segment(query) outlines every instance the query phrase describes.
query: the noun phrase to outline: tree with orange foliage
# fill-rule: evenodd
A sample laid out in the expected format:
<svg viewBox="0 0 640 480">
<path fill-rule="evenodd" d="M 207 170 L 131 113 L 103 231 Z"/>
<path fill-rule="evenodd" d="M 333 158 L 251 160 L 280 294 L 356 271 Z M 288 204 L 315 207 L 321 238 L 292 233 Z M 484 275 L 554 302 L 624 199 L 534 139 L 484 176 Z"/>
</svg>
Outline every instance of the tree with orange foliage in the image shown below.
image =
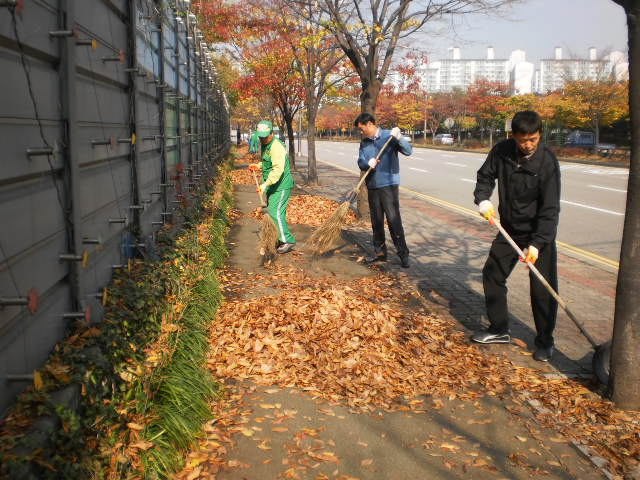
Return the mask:
<svg viewBox="0 0 640 480">
<path fill-rule="evenodd" d="M 609 126 L 614 122 L 627 116 L 629 112 L 628 99 L 628 82 L 581 80 L 566 82 L 563 90 L 564 112 L 566 112 L 568 122 L 571 126 L 591 128 L 595 135 L 595 144 L 599 144 L 600 132 L 600 127 Z"/>
<path fill-rule="evenodd" d="M 289 156 L 291 167 L 295 170 L 295 157 L 293 127 L 294 118 L 303 103 L 304 93 L 302 82 L 294 66 L 294 59 L 288 46 L 281 38 L 271 35 L 265 35 L 257 49 L 244 49 L 244 63 L 248 74 L 238 80 L 236 87 L 244 98 L 249 97 L 258 98 L 266 93 L 271 97 L 283 120 L 289 140 Z"/>
<path fill-rule="evenodd" d="M 506 84 L 498 82 L 494 82 L 484 79 L 478 79 L 468 87 L 466 98 L 466 104 L 470 113 L 477 117 L 489 130 L 489 139 L 490 147 L 493 146 L 493 131 L 500 120 L 504 120 L 504 115 L 507 111 L 504 101 L 508 94 L 509 88 Z"/>
</svg>

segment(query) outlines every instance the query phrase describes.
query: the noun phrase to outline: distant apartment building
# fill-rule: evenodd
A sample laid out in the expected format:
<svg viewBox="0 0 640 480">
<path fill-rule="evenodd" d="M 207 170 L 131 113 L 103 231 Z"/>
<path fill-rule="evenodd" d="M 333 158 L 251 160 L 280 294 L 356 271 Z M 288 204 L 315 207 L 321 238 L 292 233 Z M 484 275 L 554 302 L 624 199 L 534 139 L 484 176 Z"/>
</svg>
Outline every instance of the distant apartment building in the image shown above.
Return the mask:
<svg viewBox="0 0 640 480">
<path fill-rule="evenodd" d="M 585 59 L 563 59 L 562 48 L 556 46 L 554 59 L 541 59 L 539 69 L 536 70 L 534 64 L 526 60 L 526 53 L 522 50 L 513 50 L 508 59 L 496 59 L 493 47 L 488 47 L 485 59 L 462 59 L 459 47 L 453 47 L 452 58 L 438 60 L 420 67 L 423 88 L 430 92 L 450 92 L 457 88 L 464 90 L 479 79 L 508 84 L 514 94 L 546 93 L 561 88 L 567 80 L 585 79 L 600 80 L 611 78 L 618 80 L 628 79 L 628 65 L 625 54 L 619 51 L 614 51 L 600 58 L 597 57 L 597 50 L 593 47 L 589 49 L 589 57 Z"/>
<path fill-rule="evenodd" d="M 513 89 L 519 93 L 530 93 L 532 88 L 533 70 L 533 65 L 525 60 L 525 52 L 521 50 L 514 51 L 508 59 L 496 59 L 493 47 L 488 47 L 486 58 L 482 59 L 461 59 L 460 48 L 454 47 L 452 51 L 452 58 L 441 60 L 427 64 L 422 70 L 423 86 L 428 92 L 449 92 L 457 88 L 464 90 L 479 79 L 485 79 L 490 81 L 503 83 L 511 85 Z"/>
<path fill-rule="evenodd" d="M 610 79 L 621 80 L 628 79 L 628 65 L 624 52 L 614 51 L 598 59 L 597 50 L 593 47 L 589 48 L 589 58 L 563 58 L 563 52 L 561 47 L 556 47 L 554 58 L 541 60 L 539 69 L 535 74 L 535 91 L 539 93 L 548 93 L 562 88 L 567 81 L 578 80 L 592 80 L 596 81 Z"/>
</svg>

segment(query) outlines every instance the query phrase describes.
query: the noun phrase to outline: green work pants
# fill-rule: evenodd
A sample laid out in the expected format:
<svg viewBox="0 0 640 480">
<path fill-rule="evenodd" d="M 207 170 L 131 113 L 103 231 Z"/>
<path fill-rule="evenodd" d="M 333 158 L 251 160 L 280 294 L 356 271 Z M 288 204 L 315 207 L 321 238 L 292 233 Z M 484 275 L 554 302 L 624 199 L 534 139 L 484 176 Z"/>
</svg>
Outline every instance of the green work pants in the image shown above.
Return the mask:
<svg viewBox="0 0 640 480">
<path fill-rule="evenodd" d="M 290 231 L 286 219 L 286 209 L 288 205 L 291 194 L 291 189 L 283 189 L 285 190 L 276 191 L 268 194 L 268 211 L 276 226 L 278 233 L 278 239 L 284 243 L 296 243 L 295 238 Z"/>
</svg>

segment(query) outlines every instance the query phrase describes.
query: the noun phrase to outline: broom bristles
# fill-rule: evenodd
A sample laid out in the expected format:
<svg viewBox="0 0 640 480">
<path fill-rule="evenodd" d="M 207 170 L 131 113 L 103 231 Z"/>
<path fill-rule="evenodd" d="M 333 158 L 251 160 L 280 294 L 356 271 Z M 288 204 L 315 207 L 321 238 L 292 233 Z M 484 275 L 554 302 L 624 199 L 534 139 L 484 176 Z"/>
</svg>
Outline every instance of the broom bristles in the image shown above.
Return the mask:
<svg viewBox="0 0 640 480">
<path fill-rule="evenodd" d="M 312 249 L 314 253 L 322 254 L 334 247 L 341 235 L 341 228 L 345 223 L 348 212 L 349 212 L 350 202 L 347 201 L 342 203 L 330 217 L 319 227 L 312 233 L 307 242 Z"/>
<path fill-rule="evenodd" d="M 276 243 L 278 239 L 278 234 L 277 229 L 270 215 L 264 213 L 263 216 L 259 233 L 260 253 L 266 262 L 274 258 L 276 254 Z"/>
</svg>

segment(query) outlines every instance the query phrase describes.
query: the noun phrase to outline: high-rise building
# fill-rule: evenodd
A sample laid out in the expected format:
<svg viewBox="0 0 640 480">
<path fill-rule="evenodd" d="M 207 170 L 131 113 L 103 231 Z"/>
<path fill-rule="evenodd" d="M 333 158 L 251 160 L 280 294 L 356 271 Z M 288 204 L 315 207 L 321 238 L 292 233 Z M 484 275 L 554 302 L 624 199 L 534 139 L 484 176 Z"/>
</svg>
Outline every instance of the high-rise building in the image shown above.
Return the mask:
<svg viewBox="0 0 640 480">
<path fill-rule="evenodd" d="M 621 80 L 628 79 L 628 65 L 624 52 L 614 51 L 598 59 L 596 47 L 589 48 L 588 58 L 563 58 L 563 52 L 561 47 L 556 47 L 554 58 L 541 59 L 539 71 L 535 73 L 538 80 L 535 91 L 539 93 L 548 93 L 562 88 L 567 81 L 580 80 L 592 80 L 596 81 L 610 79 Z"/>
<path fill-rule="evenodd" d="M 428 92 L 449 92 L 456 88 L 464 90 L 479 79 L 508 84 L 518 93 L 532 93 L 533 65 L 525 60 L 525 51 L 517 50 L 512 53 L 509 59 L 496 59 L 494 47 L 488 47 L 486 59 L 462 59 L 459 47 L 452 47 L 452 59 L 446 59 L 427 64 L 422 70 L 423 84 Z"/>
<path fill-rule="evenodd" d="M 428 92 L 450 92 L 455 88 L 466 89 L 480 77 L 492 81 L 505 83 L 509 82 L 508 59 L 496 59 L 493 47 L 487 48 L 487 59 L 461 59 L 460 47 L 452 47 L 452 59 L 440 60 L 427 65 L 423 77 L 424 85 Z"/>
</svg>

